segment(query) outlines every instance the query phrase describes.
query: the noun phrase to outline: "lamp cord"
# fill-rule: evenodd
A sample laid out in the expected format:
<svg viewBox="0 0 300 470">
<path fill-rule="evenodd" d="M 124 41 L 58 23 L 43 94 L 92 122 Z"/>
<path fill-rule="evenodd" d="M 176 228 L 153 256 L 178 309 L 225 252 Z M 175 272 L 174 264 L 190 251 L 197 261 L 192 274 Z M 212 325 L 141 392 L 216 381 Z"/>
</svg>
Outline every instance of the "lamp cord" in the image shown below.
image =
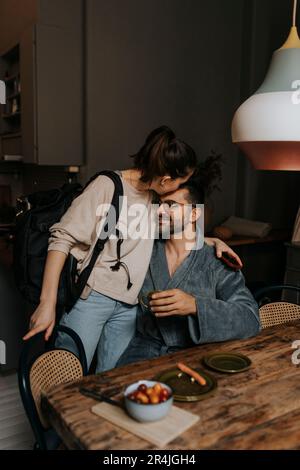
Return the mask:
<svg viewBox="0 0 300 470">
<path fill-rule="evenodd" d="M 296 26 L 296 21 L 297 5 L 297 0 L 294 0 L 293 13 L 293 26 Z"/>
</svg>

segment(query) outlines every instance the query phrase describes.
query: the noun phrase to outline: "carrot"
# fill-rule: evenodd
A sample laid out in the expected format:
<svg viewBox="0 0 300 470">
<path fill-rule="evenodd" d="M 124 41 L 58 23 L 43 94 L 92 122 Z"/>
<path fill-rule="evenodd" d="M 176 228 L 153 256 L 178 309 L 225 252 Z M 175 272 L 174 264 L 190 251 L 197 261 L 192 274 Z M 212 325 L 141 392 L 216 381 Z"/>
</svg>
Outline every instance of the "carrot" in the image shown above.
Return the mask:
<svg viewBox="0 0 300 470">
<path fill-rule="evenodd" d="M 177 365 L 178 369 L 194 378 L 199 384 L 203 386 L 206 385 L 206 380 L 200 374 L 183 363 L 181 362 L 180 361 Z"/>
</svg>

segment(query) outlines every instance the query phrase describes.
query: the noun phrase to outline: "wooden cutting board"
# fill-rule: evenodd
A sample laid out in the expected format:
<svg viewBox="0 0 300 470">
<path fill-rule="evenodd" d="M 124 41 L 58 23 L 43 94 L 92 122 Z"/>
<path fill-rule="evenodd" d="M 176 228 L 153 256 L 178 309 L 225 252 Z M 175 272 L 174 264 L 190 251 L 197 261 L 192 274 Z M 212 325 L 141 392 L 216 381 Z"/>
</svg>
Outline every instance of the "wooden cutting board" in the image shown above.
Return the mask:
<svg viewBox="0 0 300 470">
<path fill-rule="evenodd" d="M 161 420 L 149 423 L 141 423 L 131 418 L 122 408 L 102 402 L 92 407 L 92 412 L 118 426 L 141 438 L 146 440 L 158 447 L 164 447 L 170 442 L 184 432 L 199 420 L 199 416 L 184 410 L 173 405 L 168 415 Z"/>
</svg>

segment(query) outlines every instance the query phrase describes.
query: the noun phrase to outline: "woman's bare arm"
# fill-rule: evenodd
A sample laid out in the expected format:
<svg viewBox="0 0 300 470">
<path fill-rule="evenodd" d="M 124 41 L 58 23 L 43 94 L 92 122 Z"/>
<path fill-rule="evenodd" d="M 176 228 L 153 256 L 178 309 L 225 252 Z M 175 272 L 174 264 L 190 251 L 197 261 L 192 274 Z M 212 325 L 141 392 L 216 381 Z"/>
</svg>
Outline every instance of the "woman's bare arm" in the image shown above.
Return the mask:
<svg viewBox="0 0 300 470">
<path fill-rule="evenodd" d="M 52 333 L 55 323 L 56 309 L 57 295 L 60 276 L 67 256 L 65 253 L 55 250 L 50 250 L 48 253 L 44 271 L 40 302 L 38 306 L 32 315 L 30 320 L 29 331 L 23 338 L 25 341 L 36 334 L 45 331 L 45 340 L 48 340 Z"/>
</svg>

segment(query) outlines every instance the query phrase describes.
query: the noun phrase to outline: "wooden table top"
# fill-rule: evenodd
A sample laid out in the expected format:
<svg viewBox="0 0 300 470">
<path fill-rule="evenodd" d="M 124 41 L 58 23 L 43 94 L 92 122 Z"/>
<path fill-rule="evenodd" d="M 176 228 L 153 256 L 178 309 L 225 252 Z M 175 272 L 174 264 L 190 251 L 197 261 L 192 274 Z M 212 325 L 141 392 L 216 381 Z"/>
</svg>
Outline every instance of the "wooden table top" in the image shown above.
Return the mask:
<svg viewBox="0 0 300 470">
<path fill-rule="evenodd" d="M 218 387 L 212 395 L 199 402 L 187 403 L 176 402 L 176 405 L 199 415 L 200 421 L 169 444 L 166 449 L 188 450 L 213 449 L 300 449 L 300 365 L 292 364 L 293 342 L 300 339 L 300 321 L 273 327 L 264 330 L 255 338 L 198 346 L 152 360 L 139 362 L 100 374 L 86 377 L 79 382 L 56 386 L 49 391 L 42 399 L 42 407 L 50 422 L 62 438 L 66 446 L 71 449 L 123 450 L 156 449 L 153 445 L 141 439 L 93 414 L 90 410 L 97 402 L 80 394 L 78 390 L 80 386 L 94 387 L 112 396 L 116 396 L 126 385 L 141 379 L 152 379 L 158 372 L 174 367 L 178 360 L 182 360 L 192 367 L 199 367 L 201 359 L 207 353 L 223 351 L 239 352 L 248 356 L 252 361 L 252 367 L 247 371 L 233 375 L 210 372 L 218 381 Z"/>
</svg>

